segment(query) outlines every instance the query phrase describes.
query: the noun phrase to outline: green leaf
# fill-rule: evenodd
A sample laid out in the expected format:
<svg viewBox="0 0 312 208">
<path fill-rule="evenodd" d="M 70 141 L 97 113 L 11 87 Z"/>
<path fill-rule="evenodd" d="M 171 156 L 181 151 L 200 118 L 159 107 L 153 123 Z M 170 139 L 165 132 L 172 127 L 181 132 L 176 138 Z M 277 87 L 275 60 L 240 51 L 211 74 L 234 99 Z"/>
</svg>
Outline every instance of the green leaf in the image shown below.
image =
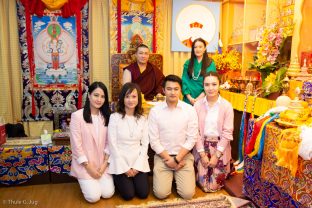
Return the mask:
<svg viewBox="0 0 312 208">
<path fill-rule="evenodd" d="M 286 67 L 283 67 L 279 69 L 276 74 L 276 78 L 275 82 L 279 83 L 280 85 L 281 83 L 281 82 L 285 77 L 287 69 Z"/>
</svg>

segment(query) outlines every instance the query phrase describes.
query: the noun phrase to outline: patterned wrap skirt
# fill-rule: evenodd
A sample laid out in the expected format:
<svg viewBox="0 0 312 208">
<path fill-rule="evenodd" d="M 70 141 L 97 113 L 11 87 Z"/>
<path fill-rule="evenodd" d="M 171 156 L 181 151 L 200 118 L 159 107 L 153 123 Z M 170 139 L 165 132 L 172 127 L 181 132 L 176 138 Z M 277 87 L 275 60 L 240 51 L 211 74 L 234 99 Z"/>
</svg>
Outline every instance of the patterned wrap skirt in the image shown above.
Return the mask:
<svg viewBox="0 0 312 208">
<path fill-rule="evenodd" d="M 229 164 L 224 165 L 223 162 L 223 157 L 220 158 L 217 163 L 216 167 L 212 168 L 213 167 L 204 168 L 200 160 L 200 156 L 194 147 L 193 153 L 195 160 L 195 167 L 196 181 L 199 187 L 205 192 L 215 192 L 219 190 L 224 186 L 224 182 L 230 172 L 230 162 L 227 163 Z M 218 141 L 209 141 L 205 140 L 204 142 L 204 146 L 205 152 L 209 159 L 210 160 L 212 155 L 214 155 L 217 150 L 217 145 Z"/>
</svg>

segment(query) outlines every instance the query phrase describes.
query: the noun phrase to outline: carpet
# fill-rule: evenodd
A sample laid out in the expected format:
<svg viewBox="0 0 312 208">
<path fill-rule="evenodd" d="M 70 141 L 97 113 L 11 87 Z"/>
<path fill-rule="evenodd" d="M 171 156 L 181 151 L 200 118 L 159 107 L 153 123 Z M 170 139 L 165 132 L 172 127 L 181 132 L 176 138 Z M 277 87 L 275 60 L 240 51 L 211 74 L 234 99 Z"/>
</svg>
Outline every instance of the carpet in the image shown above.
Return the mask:
<svg viewBox="0 0 312 208">
<path fill-rule="evenodd" d="M 214 196 L 209 195 L 202 197 L 189 200 L 184 200 L 180 198 L 168 200 L 158 201 L 152 201 L 144 204 L 136 205 L 120 205 L 115 207 L 118 208 L 226 208 L 247 207 L 253 207 L 248 205 L 249 201 L 237 198 L 224 195 L 223 194 L 220 194 L 216 195 L 212 195 Z M 237 206 L 237 200 L 242 200 L 240 202 L 241 206 Z M 236 199 L 236 201 L 235 202 L 234 198 Z"/>
</svg>

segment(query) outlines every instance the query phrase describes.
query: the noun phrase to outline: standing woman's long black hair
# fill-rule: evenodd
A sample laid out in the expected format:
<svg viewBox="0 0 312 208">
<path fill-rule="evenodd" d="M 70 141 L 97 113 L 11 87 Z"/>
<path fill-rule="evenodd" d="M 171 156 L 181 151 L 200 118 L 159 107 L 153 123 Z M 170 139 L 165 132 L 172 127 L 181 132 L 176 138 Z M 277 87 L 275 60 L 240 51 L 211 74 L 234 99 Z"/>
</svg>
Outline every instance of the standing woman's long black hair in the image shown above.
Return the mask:
<svg viewBox="0 0 312 208">
<path fill-rule="evenodd" d="M 100 88 L 103 90 L 105 99 L 104 104 L 99 108 L 100 112 L 105 119 L 105 126 L 108 126 L 109 120 L 109 119 L 111 112 L 109 107 L 108 92 L 107 88 L 104 83 L 100 82 L 93 82 L 89 87 L 88 91 L 88 95 L 90 95 L 95 89 Z M 92 119 L 91 114 L 89 97 L 87 96 L 86 95 L 86 100 L 83 112 L 83 116 L 84 120 L 88 123 L 92 123 Z"/>
<path fill-rule="evenodd" d="M 198 41 L 202 42 L 206 49 L 206 44 L 205 40 L 201 38 L 196 38 L 192 44 L 192 47 L 191 56 L 188 68 L 188 75 L 191 79 L 192 78 L 192 74 L 194 70 L 193 65 L 194 67 L 194 62 L 196 58 L 195 51 L 195 43 Z M 212 61 L 212 59 L 208 57 L 207 50 L 205 49 L 202 60 L 202 65 L 200 74 L 202 77 L 206 73 L 206 69 L 211 65 Z"/>
</svg>

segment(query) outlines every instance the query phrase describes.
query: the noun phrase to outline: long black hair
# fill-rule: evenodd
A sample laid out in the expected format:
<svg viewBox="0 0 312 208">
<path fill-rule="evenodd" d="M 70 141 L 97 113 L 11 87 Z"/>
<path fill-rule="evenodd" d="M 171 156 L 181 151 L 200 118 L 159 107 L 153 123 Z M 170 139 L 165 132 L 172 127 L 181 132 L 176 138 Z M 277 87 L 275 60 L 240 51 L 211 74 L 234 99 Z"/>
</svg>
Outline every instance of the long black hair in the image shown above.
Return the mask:
<svg viewBox="0 0 312 208">
<path fill-rule="evenodd" d="M 98 88 L 100 88 L 103 90 L 105 99 L 104 102 L 104 104 L 99 108 L 100 112 L 105 119 L 105 126 L 108 126 L 109 120 L 109 119 L 111 112 L 109 106 L 108 92 L 107 88 L 104 83 L 100 82 L 94 82 L 89 86 L 88 93 L 89 96 L 86 97 L 86 100 L 85 105 L 83 111 L 83 116 L 84 120 L 88 123 L 92 123 L 91 111 L 90 106 L 90 102 L 89 97 L 94 90 Z"/>
<path fill-rule="evenodd" d="M 195 51 L 195 43 L 198 41 L 202 42 L 206 48 L 206 42 L 205 40 L 201 38 L 196 38 L 192 44 L 192 47 L 191 56 L 188 68 L 188 75 L 191 79 L 192 78 L 192 74 L 194 70 L 193 65 L 194 67 L 194 62 L 196 58 Z M 202 65 L 200 75 L 202 76 L 206 73 L 206 69 L 211 65 L 212 61 L 212 59 L 208 57 L 207 50 L 205 49 L 202 60 Z"/>
<path fill-rule="evenodd" d="M 117 112 L 121 114 L 122 114 L 122 118 L 124 118 L 126 113 L 125 110 L 125 106 L 124 101 L 125 97 L 133 92 L 133 90 L 137 90 L 138 98 L 138 103 L 134 111 L 134 115 L 136 118 L 140 118 L 143 114 L 142 99 L 142 94 L 140 88 L 137 84 L 129 82 L 124 84 L 119 95 L 119 99 L 117 105 Z"/>
</svg>

